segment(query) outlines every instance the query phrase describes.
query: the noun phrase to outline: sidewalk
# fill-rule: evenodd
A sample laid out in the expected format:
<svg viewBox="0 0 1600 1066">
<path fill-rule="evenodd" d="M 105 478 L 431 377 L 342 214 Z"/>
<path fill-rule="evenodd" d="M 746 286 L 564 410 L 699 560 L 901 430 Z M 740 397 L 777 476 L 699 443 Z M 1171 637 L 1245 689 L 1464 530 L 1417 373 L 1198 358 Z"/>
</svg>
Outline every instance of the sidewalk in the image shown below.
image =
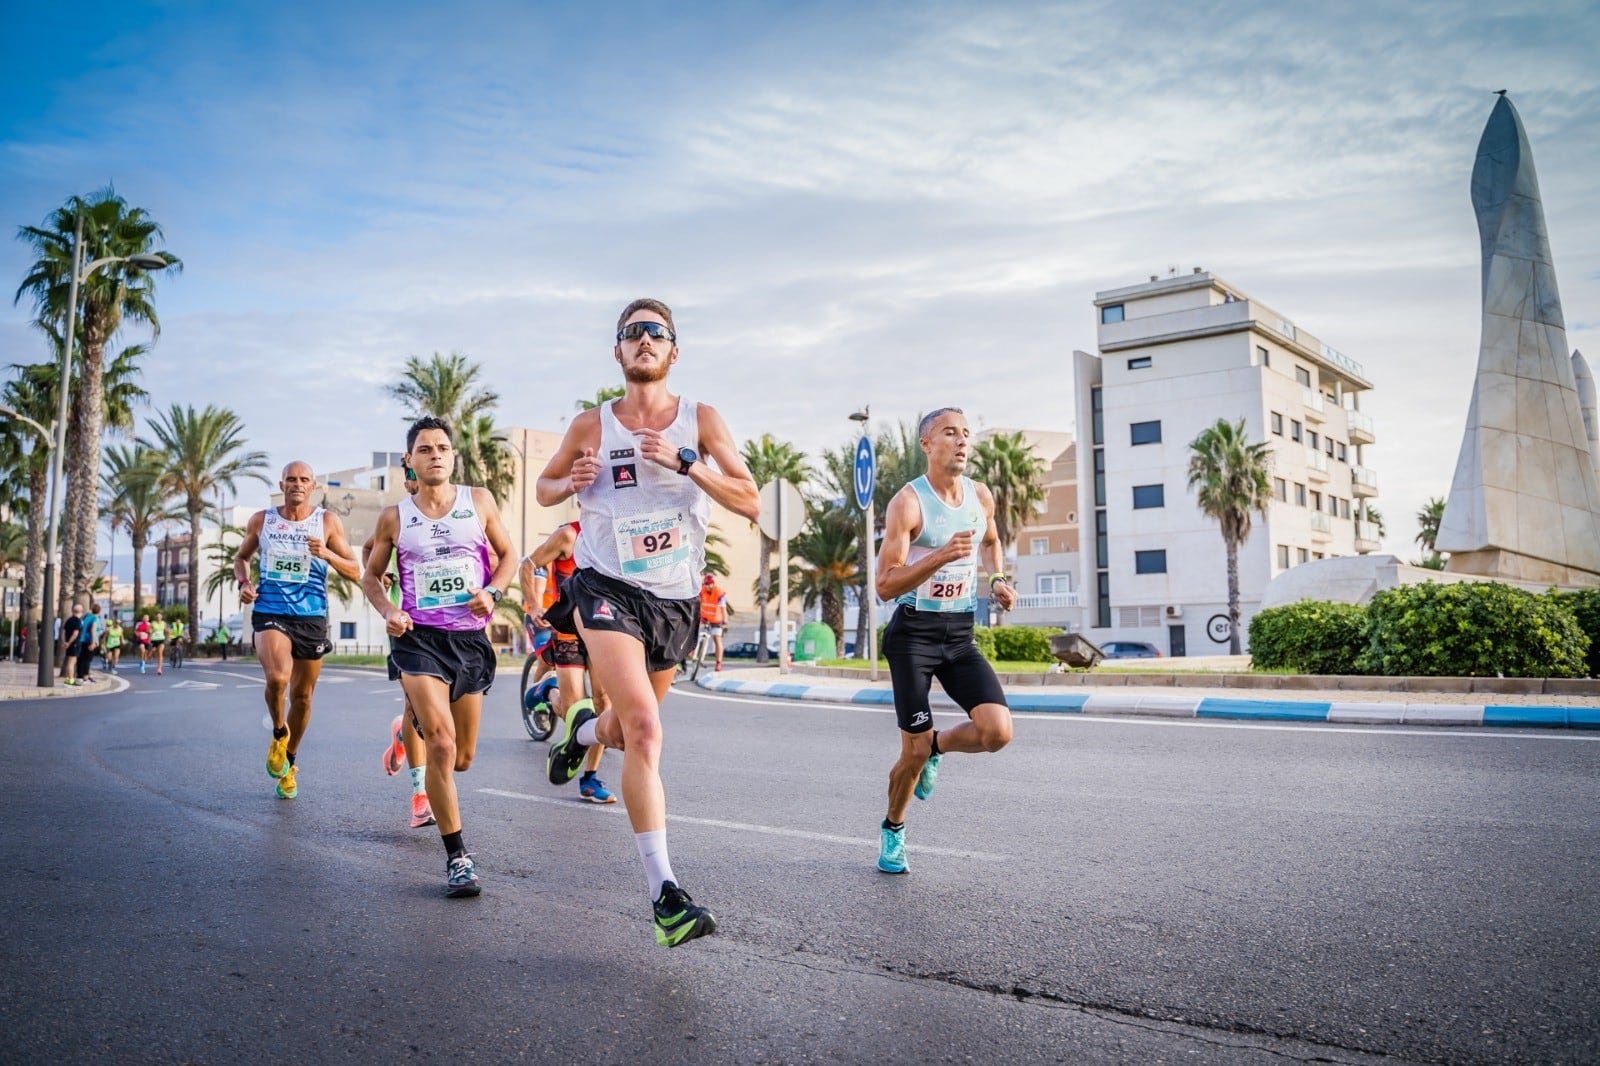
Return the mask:
<svg viewBox="0 0 1600 1066">
<path fill-rule="evenodd" d="M 1184 675 L 1175 675 L 1170 686 L 1116 686 L 1106 689 L 1081 688 L 1070 691 L 1046 691 L 1040 686 L 1006 686 L 1007 702 L 1013 711 L 1056 713 L 1376 724 L 1600 729 L 1600 698 L 1571 695 L 1501 695 L 1367 691 L 1300 691 L 1291 696 L 1260 698 L 1216 694 L 1215 686 L 1185 686 Z M 874 684 L 863 669 L 860 679 L 811 676 L 795 672 L 782 676 L 776 666 L 731 669 L 719 674 L 702 672 L 696 684 L 713 692 L 836 703 L 891 705 L 894 697 L 885 670 Z M 955 709 L 955 704 L 935 684 L 930 701 L 941 709 Z"/>
<path fill-rule="evenodd" d="M 91 675 L 95 680 L 91 684 L 67 686 L 58 677 L 54 687 L 48 689 L 37 687 L 37 664 L 7 661 L 0 663 L 0 700 L 44 698 L 74 698 L 120 692 L 128 688 L 130 684 L 123 678 L 106 674 L 98 669 L 91 670 Z"/>
</svg>

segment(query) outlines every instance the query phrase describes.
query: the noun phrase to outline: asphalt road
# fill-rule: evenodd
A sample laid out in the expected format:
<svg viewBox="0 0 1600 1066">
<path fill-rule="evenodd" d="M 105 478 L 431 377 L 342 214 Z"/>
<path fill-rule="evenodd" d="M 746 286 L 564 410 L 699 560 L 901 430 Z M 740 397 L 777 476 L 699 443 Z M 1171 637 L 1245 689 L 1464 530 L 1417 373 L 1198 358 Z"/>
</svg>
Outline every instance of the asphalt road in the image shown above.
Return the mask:
<svg viewBox="0 0 1600 1066">
<path fill-rule="evenodd" d="M 429 1061 L 700 1062 L 1595 1062 L 1600 1054 L 1600 736 L 1019 716 L 1013 746 L 996 755 L 949 757 L 932 801 L 914 804 L 909 821 L 910 877 L 885 877 L 873 868 L 886 771 L 897 747 L 893 718 L 879 710 L 674 693 L 666 708 L 669 838 L 677 874 L 722 923 L 717 935 L 668 952 L 652 942 L 642 873 L 623 811 L 589 805 L 542 782 L 543 747 L 527 740 L 514 710 L 513 677 L 491 694 L 476 766 L 461 778 L 467 836 L 486 886 L 478 900 L 446 900 L 437 832 L 406 828 L 407 787 L 378 768 L 398 690 L 375 672 L 328 668 L 300 760 L 300 798 L 279 802 L 261 766 L 267 742 L 258 680 L 250 665 L 194 665 L 111 697 L 0 704 L 6 751 L 0 949 L 0 1060 L 27 1062 Z M 611 754 L 601 773 L 616 785 L 621 761 Z"/>
</svg>

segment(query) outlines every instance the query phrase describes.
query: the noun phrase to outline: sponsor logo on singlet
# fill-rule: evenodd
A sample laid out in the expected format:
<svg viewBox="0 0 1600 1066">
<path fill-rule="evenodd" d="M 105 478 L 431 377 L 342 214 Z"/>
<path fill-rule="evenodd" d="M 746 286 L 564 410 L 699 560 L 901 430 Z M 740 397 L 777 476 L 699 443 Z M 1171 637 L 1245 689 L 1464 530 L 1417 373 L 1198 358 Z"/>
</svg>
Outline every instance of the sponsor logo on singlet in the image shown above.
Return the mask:
<svg viewBox="0 0 1600 1066">
<path fill-rule="evenodd" d="M 635 457 L 635 449 L 631 448 L 623 449 L 611 450 L 608 457 L 612 460 L 631 458 Z"/>
<path fill-rule="evenodd" d="M 473 517 L 474 512 L 467 510 L 456 510 L 451 512 L 450 517 L 454 519 L 464 519 Z"/>
<path fill-rule="evenodd" d="M 449 527 L 435 523 L 430 527 L 430 538 L 439 538 L 448 536 L 449 532 Z"/>
<path fill-rule="evenodd" d="M 637 483 L 635 464 L 630 463 L 616 466 L 612 468 L 614 488 L 619 489 L 625 487 L 636 487 Z"/>
</svg>

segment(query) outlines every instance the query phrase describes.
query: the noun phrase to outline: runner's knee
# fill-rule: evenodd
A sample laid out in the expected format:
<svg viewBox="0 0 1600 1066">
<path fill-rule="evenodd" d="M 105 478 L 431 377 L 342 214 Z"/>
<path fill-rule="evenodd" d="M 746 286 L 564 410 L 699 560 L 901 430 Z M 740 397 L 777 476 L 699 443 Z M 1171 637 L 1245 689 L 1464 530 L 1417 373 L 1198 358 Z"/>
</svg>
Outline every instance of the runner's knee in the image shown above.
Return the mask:
<svg viewBox="0 0 1600 1066">
<path fill-rule="evenodd" d="M 1005 747 L 1012 739 L 1012 724 L 1009 715 L 993 718 L 981 723 L 974 722 L 978 730 L 980 742 L 988 752 L 996 752 Z"/>
</svg>

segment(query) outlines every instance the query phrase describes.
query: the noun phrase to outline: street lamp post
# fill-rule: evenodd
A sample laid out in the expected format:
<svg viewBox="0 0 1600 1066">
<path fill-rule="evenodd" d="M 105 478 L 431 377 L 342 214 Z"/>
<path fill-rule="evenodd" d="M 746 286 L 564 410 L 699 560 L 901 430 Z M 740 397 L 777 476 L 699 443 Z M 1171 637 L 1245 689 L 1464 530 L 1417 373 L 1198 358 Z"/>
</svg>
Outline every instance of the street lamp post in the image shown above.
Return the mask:
<svg viewBox="0 0 1600 1066">
<path fill-rule="evenodd" d="M 163 269 L 168 265 L 161 256 L 145 254 L 104 257 L 83 265 L 83 217 L 80 211 L 77 217 L 73 245 L 65 341 L 62 349 L 58 409 L 52 442 L 50 506 L 47 547 L 42 585 L 40 626 L 36 639 L 40 653 L 36 683 L 41 688 L 53 688 L 55 677 L 54 605 L 59 529 L 60 483 L 62 479 L 70 386 L 71 361 L 75 339 L 79 286 L 100 268 L 120 261 L 147 272 Z M 49 654 L 45 654 L 48 641 Z"/>
<path fill-rule="evenodd" d="M 876 644 L 876 630 L 877 622 L 875 581 L 876 573 L 875 550 L 875 484 L 874 493 L 868 497 L 864 517 L 864 532 L 866 555 L 865 607 L 868 619 L 866 649 L 869 664 L 870 678 L 875 683 L 878 679 L 878 658 Z M 863 437 L 870 441 L 870 405 L 865 405 L 862 410 L 851 414 L 850 420 L 860 423 Z"/>
</svg>

